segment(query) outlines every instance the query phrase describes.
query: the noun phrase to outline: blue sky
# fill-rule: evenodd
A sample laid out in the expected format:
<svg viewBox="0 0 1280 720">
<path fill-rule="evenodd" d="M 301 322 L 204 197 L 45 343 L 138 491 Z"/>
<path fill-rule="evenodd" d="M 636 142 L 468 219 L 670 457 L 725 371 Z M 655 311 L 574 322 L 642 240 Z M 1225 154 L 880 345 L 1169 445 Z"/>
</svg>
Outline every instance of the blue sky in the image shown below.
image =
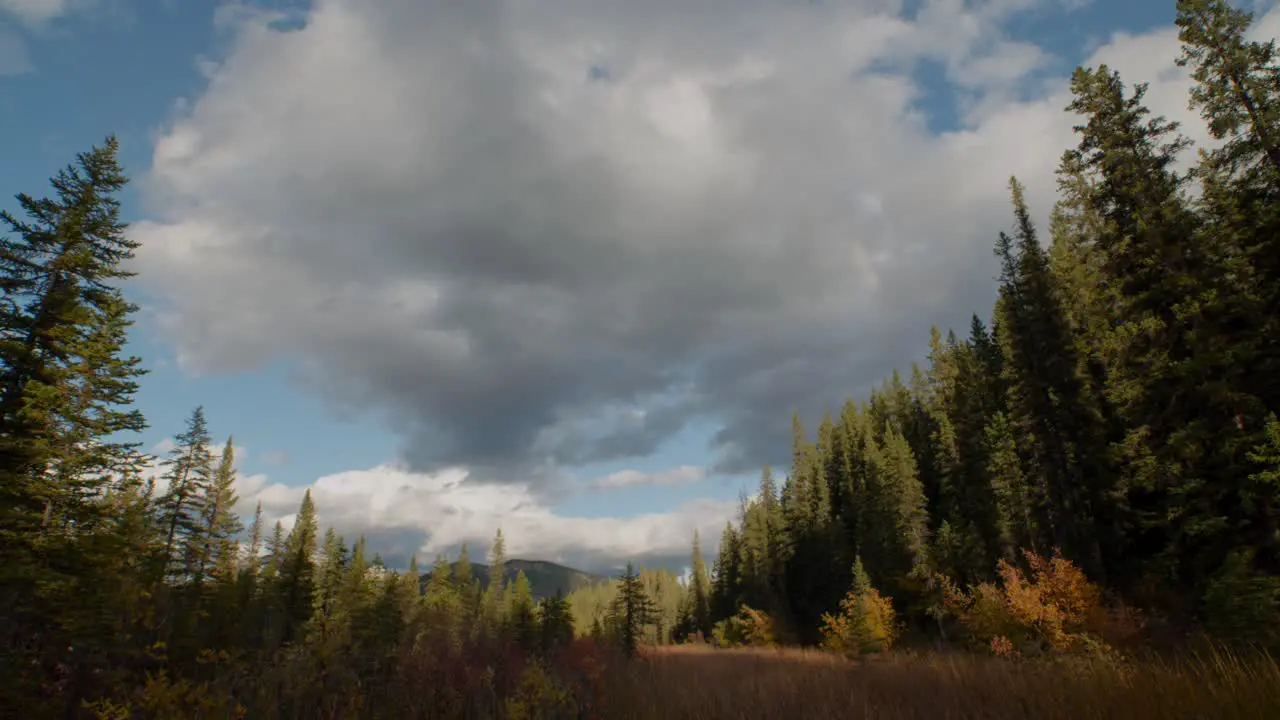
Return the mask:
<svg viewBox="0 0 1280 720">
<path fill-rule="evenodd" d="M 268 48 L 285 53 L 283 36 L 245 41 L 246 24 L 214 22 L 227 3 L 162 0 L 0 0 L 0 177 L 0 189 L 8 198 L 17 191 L 43 192 L 48 175 L 109 132 L 120 137 L 124 164 L 135 178 L 148 178 L 157 141 L 212 118 L 215 93 L 210 90 L 210 73 L 231 83 L 248 77 L 247 63 L 262 60 Z M 163 331 L 152 312 L 173 310 L 172 291 L 149 286 L 129 291 L 146 309 L 131 342 L 151 370 L 137 399 L 152 425 L 143 439 L 149 446 L 176 432 L 194 405 L 203 404 L 218 439 L 232 433 L 247 450 L 241 471 L 289 487 L 302 487 L 325 475 L 372 468 L 400 457 L 423 436 L 404 432 L 385 419 L 386 403 L 375 402 L 344 420 L 335 409 L 334 394 L 295 382 L 297 346 L 240 369 L 230 362 L 198 375 L 178 367 L 176 356 L 183 341 Z M 1022 12 L 1002 13 L 961 54 L 965 59 L 981 56 L 984 44 L 1006 39 L 1034 44 L 1051 57 L 995 90 L 983 84 L 978 92 L 993 102 L 1028 103 L 1047 95 L 1043 84 L 1058 81 L 1118 32 L 1142 35 L 1171 25 L 1172 0 L 1076 3 L 1053 0 L 1028 0 Z M 930 323 L 950 324 L 981 307 L 989 274 L 980 245 L 997 227 L 976 227 L 978 251 L 969 254 L 974 288 L 937 296 L 903 320 L 902 341 L 875 334 L 889 331 L 869 321 L 864 336 L 853 331 L 862 317 L 885 314 L 869 281 L 861 285 L 845 346 L 871 359 L 851 369 L 825 402 L 834 403 L 892 370 L 887 362 L 905 365 L 922 349 Z M 813 403 L 794 408 L 762 391 L 759 404 L 720 410 L 705 387 L 703 411 L 692 422 L 640 456 L 561 464 L 559 469 L 583 483 L 624 470 L 658 474 L 683 466 L 709 468 L 717 459 L 710 442 L 732 411 L 740 424 L 756 414 L 771 427 L 784 428 L 792 410 L 801 410 L 813 426 L 820 408 Z M 754 473 L 708 473 L 708 479 L 680 484 L 645 485 L 549 496 L 548 517 L 621 518 L 663 513 L 708 498 L 728 506 L 743 488 L 754 483 Z M 907 78 L 917 86 L 910 107 L 926 116 L 929 143 L 959 131 L 996 132 L 964 121 L 958 87 L 972 66 L 923 51 L 909 57 Z M 636 28 L 637 37 L 659 37 L 678 22 L 679 11 L 664 6 L 649 17 L 600 18 L 598 27 Z M 172 221 L 174 207 L 144 196 L 141 181 L 125 197 L 129 221 Z M 959 3 L 907 1 L 900 18 L 915 22 L 927 4 L 962 13 Z M 844 362 L 827 342 L 798 346 L 829 367 Z M 295 27 L 306 27 L 308 7 L 300 3 L 248 3 L 259 10 L 294 9 Z M 220 283 L 244 282 L 243 294 L 252 294 L 271 277 L 229 277 Z M 714 350 L 691 350 L 685 361 L 714 363 L 719 356 Z M 887 188 L 874 201 L 890 217 L 896 206 Z M 769 36 L 766 47 L 793 47 L 789 38 Z M 580 56 L 584 83 L 595 63 L 587 56 Z M 1050 141 L 1042 154 L 1051 160 L 1062 148 Z M 785 436 L 762 454 L 777 458 Z M 633 64 L 647 46 L 637 43 L 629 52 Z M 147 236 L 163 244 L 168 236 L 156 230 Z M 992 217 L 998 217 L 1000 187 L 996 188 Z M 848 168 L 832 166 L 832 177 L 844 177 Z M 394 92 L 406 92 L 411 80 L 400 80 Z M 617 82 L 641 82 L 639 71 Z M 237 51 L 245 56 L 239 64 L 227 62 Z M 802 207 L 777 199 L 780 209 Z M 282 85 L 279 93 L 306 92 Z M 198 126 L 211 138 L 215 134 L 207 124 Z M 975 14 L 984 3 L 968 3 Z M 305 125 L 286 132 L 308 133 Z M 898 235 L 883 242 L 907 242 Z M 682 348 L 704 347 L 690 340 Z"/>
</svg>

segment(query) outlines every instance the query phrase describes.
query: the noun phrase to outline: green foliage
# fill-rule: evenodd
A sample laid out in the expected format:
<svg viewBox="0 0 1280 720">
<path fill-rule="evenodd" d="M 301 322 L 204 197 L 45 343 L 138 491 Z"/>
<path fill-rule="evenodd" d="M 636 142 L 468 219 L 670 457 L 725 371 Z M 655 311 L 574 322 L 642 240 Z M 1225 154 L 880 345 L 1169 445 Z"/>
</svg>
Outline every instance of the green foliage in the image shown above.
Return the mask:
<svg viewBox="0 0 1280 720">
<path fill-rule="evenodd" d="M 1243 643 L 1260 645 L 1273 651 L 1280 649 L 1280 578 L 1258 572 L 1254 566 L 1254 550 L 1244 549 L 1231 553 L 1222 567 L 1208 583 L 1204 601 L 1208 629 L 1219 637 Z"/>
<path fill-rule="evenodd" d="M 646 626 L 659 622 L 661 619 L 653 602 L 645 591 L 644 585 L 633 565 L 629 563 L 624 574 L 619 581 L 617 591 L 605 620 L 606 626 L 610 628 L 621 651 L 628 657 L 635 657 L 642 642 Z"/>
</svg>

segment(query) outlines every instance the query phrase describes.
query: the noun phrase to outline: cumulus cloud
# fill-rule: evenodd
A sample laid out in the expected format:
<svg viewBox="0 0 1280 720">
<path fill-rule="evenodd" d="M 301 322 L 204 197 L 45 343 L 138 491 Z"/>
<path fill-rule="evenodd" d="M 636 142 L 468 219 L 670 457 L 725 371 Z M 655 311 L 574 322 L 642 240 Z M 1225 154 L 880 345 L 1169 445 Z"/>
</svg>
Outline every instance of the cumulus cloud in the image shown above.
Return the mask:
<svg viewBox="0 0 1280 720">
<path fill-rule="evenodd" d="M 371 410 L 405 438 L 405 459 L 415 472 L 467 466 L 471 477 L 525 483 L 537 468 L 648 454 L 695 418 L 715 423 L 716 471 L 734 471 L 784 457 L 791 410 L 811 416 L 917 356 L 930 324 L 965 326 L 970 311 L 988 312 L 993 293 L 992 237 L 1009 225 L 1005 181 L 1019 175 L 1039 216 L 1049 212 L 1056 161 L 1072 138 L 1065 78 L 1045 78 L 1045 52 L 1004 31 L 1009 17 L 1039 6 L 1034 0 L 929 0 L 908 20 L 900 0 L 778 4 L 721 0 L 487 0 L 459 4 L 410 0 L 316 0 L 306 16 L 287 23 L 255 13 L 227 14 L 237 38 L 202 93 L 160 134 L 146 186 L 150 220 L 135 224 L 141 279 L 171 301 L 162 319 L 184 366 L 195 373 L 248 369 L 280 357 L 296 362 L 300 379 L 341 409 Z M 1088 61 L 1113 63 L 1130 81 L 1151 80 L 1151 105 L 1173 117 L 1186 118 L 1185 75 L 1172 65 L 1178 48 L 1170 30 L 1140 36 L 1116 35 Z M 962 98 L 961 128 L 931 132 L 913 70 L 922 59 L 942 63 Z M 411 482 L 377 497 L 430 496 L 438 480 Z M 430 523 L 448 537 L 448 516 Z M 523 497 L 520 489 L 483 499 Z M 641 537 L 656 525 L 632 526 Z"/>
<path fill-rule="evenodd" d="M 736 501 L 694 500 L 669 511 L 628 517 L 580 517 L 561 515 L 545 505 L 530 486 L 465 483 L 467 471 L 454 468 L 430 474 L 416 473 L 392 464 L 372 468 L 328 475 L 307 486 L 284 486 L 259 475 L 241 478 L 238 511 L 250 517 L 260 500 L 267 524 L 280 520 L 291 528 L 305 490 L 310 487 L 322 527 L 333 527 L 350 539 L 362 534 L 390 565 L 403 567 L 412 553 L 428 563 L 438 552 L 453 558 L 462 544 L 469 544 L 472 559 L 482 560 L 497 529 L 501 527 L 510 557 L 548 560 L 586 569 L 607 569 L 634 559 L 653 566 L 677 564 L 686 556 L 694 529 L 713 539 L 736 510 Z"/>
<path fill-rule="evenodd" d="M 676 566 L 686 562 L 693 531 L 702 533 L 706 552 L 714 552 L 721 528 L 738 512 L 738 502 L 703 499 L 687 502 L 666 511 L 625 517 L 607 516 L 587 517 L 563 515 L 550 506 L 551 498 L 533 484 L 467 483 L 468 470 L 452 467 L 433 473 L 419 473 L 395 463 L 325 475 L 306 485 L 286 485 L 272 480 L 267 473 L 244 473 L 243 461 L 250 453 L 237 447 L 235 461 L 238 502 L 233 509 L 248 527 L 260 502 L 267 535 L 278 520 L 287 531 L 292 528 L 305 491 L 311 490 L 322 528 L 332 527 L 350 541 L 363 534 L 371 547 L 392 567 L 405 568 L 411 555 L 428 564 L 438 553 L 454 559 L 464 543 L 469 546 L 472 559 L 482 561 L 498 528 L 502 529 L 510 557 L 551 561 L 603 573 L 634 560 L 651 567 Z M 658 474 L 624 470 L 601 478 L 587 486 L 612 489 L 647 484 L 667 485 L 699 481 L 706 475 L 701 468 L 682 466 Z M 152 445 L 141 477 L 152 480 L 157 498 L 168 490 L 163 463 L 175 446 L 170 438 Z M 222 447 L 208 446 L 216 461 Z"/>
</svg>

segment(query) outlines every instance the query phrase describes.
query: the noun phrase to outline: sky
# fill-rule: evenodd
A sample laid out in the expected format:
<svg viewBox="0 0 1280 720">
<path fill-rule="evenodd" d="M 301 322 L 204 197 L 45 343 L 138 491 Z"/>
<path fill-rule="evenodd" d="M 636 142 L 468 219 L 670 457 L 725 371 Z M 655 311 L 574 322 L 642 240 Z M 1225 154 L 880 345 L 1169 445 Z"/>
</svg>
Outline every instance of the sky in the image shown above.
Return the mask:
<svg viewBox="0 0 1280 720">
<path fill-rule="evenodd" d="M 1017 175 L 1042 226 L 1052 205 L 1056 160 L 1073 143 L 1067 79 L 1076 65 L 1110 64 L 1130 82 L 1150 82 L 1149 104 L 1201 142 L 1206 132 L 1187 105 L 1170 0 L 536 0 L 256 0 L 0 0 L 0 204 L 19 192 L 44 193 L 51 173 L 112 132 L 133 182 L 123 200 L 139 250 L 127 294 L 142 307 L 129 345 L 149 369 L 137 401 L 151 423 L 141 440 L 160 454 L 196 405 L 203 405 L 218 444 L 232 434 L 239 449 L 242 509 L 289 523 L 305 488 L 312 488 L 323 523 L 368 540 L 391 564 L 470 546 L 477 558 L 501 526 L 510 556 L 551 560 L 600 571 L 632 559 L 651 565 L 682 566 L 695 529 L 709 553 L 764 463 L 786 467 L 793 412 L 812 430 L 823 415 L 925 354 L 930 327 L 966 329 L 972 312 L 988 315 L 995 292 L 994 237 L 1010 225 L 1007 182 Z M 1259 38 L 1280 35 L 1280 14 L 1270 0 L 1254 3 Z"/>
</svg>

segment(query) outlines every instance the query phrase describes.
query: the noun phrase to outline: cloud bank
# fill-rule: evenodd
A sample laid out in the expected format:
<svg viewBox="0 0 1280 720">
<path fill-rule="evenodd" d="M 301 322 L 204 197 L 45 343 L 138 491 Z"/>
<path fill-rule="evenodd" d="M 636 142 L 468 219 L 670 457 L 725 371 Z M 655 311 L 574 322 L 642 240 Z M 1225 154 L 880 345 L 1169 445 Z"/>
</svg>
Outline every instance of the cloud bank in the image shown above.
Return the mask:
<svg viewBox="0 0 1280 720">
<path fill-rule="evenodd" d="M 301 22 L 245 10 L 224 15 L 236 34 L 230 53 L 209 72 L 209 84 L 159 136 L 146 186 L 149 220 L 135 224 L 141 280 L 170 301 L 161 319 L 184 367 L 194 372 L 243 371 L 283 357 L 296 363 L 301 381 L 339 408 L 367 411 L 403 437 L 406 468 L 369 470 L 405 483 L 371 492 L 381 517 L 399 516 L 408 497 L 460 497 L 456 515 L 432 516 L 431 529 L 448 538 L 457 519 L 486 502 L 527 502 L 520 485 L 547 468 L 648 455 L 695 419 L 713 423 L 715 471 L 737 471 L 784 458 L 792 410 L 810 417 L 917 357 L 931 324 L 965 327 L 970 312 L 987 313 L 994 295 L 992 238 L 1009 224 L 1006 179 L 1018 174 L 1039 217 L 1050 210 L 1057 158 L 1073 142 L 1065 78 L 1049 75 L 1056 59 L 1005 30 L 1010 20 L 1053 4 L 1031 0 L 925 0 L 910 17 L 899 0 L 792 3 L 716 0 L 485 0 L 457 4 L 416 0 L 317 0 Z M 1131 81 L 1151 81 L 1150 103 L 1160 113 L 1187 120 L 1185 74 L 1175 67 L 1176 37 L 1171 28 L 1137 36 L 1115 35 L 1086 61 L 1111 63 Z M 934 129 L 916 70 L 923 60 L 941 65 L 957 99 L 958 127 Z M 459 466 L 474 478 L 515 483 L 516 490 L 467 489 L 443 480 Z M 337 497 L 362 475 L 347 472 L 317 483 Z M 509 528 L 513 538 L 546 519 L 532 510 Z M 637 520 L 636 537 L 657 531 Z"/>
</svg>

